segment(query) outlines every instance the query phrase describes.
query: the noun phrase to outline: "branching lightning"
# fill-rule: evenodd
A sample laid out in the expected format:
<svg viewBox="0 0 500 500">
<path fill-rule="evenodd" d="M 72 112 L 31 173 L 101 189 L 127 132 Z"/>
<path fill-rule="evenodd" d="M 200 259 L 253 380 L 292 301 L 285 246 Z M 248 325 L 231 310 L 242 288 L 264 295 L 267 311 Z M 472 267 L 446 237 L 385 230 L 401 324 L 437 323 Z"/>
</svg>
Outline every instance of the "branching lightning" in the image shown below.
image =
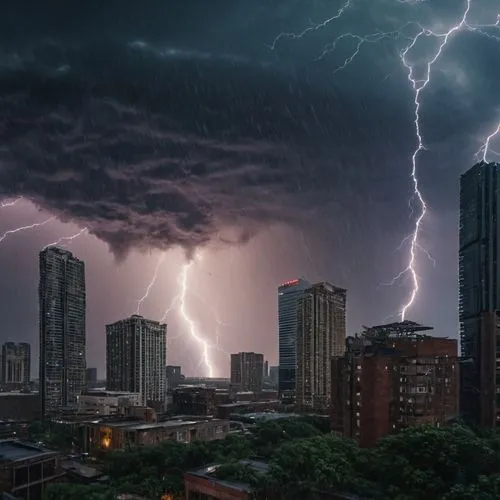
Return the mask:
<svg viewBox="0 0 500 500">
<path fill-rule="evenodd" d="M 0 236 L 0 243 L 4 241 L 9 235 L 28 230 L 43 226 L 47 224 L 55 219 L 55 215 L 41 222 L 19 227 L 14 229 L 9 230 L 3 233 L 4 234 Z"/>
<path fill-rule="evenodd" d="M 188 328 L 189 334 L 197 344 L 201 347 L 203 364 L 206 366 L 209 377 L 213 377 L 214 369 L 213 364 L 210 358 L 209 350 L 210 346 L 208 342 L 200 336 L 196 323 L 189 316 L 186 306 L 186 298 L 188 286 L 188 278 L 189 272 L 195 262 L 194 258 L 184 265 L 178 279 L 178 283 L 180 287 L 179 301 L 180 305 L 179 311 Z"/>
<path fill-rule="evenodd" d="M 489 135 L 487 137 L 484 143 L 476 154 L 475 157 L 482 160 L 483 162 L 487 162 L 488 153 L 492 153 L 500 157 L 500 153 L 497 152 L 491 149 L 490 144 L 493 139 L 500 133 L 500 122 L 494 131 Z"/>
<path fill-rule="evenodd" d="M 44 250 L 52 246 L 56 246 L 62 243 L 63 242 L 68 242 L 72 241 L 82 235 L 88 231 L 88 230 L 87 226 L 78 232 L 74 234 L 69 236 L 65 236 L 61 237 L 57 240 L 43 247 L 43 251 Z"/>
<path fill-rule="evenodd" d="M 356 59 L 365 44 L 376 43 L 384 39 L 405 39 L 409 41 L 399 52 L 399 58 L 407 73 L 407 79 L 413 92 L 414 126 L 416 141 L 416 147 L 411 157 L 410 179 L 413 187 L 413 194 L 409 202 L 412 215 L 414 210 L 412 201 L 418 203 L 418 210 L 412 233 L 403 240 L 400 247 L 406 242 L 410 241 L 408 265 L 386 285 L 392 285 L 400 279 L 409 275 L 412 285 L 409 297 L 400 310 L 400 319 L 404 320 L 408 311 L 414 304 L 418 294 L 420 285 L 417 270 L 417 250 L 422 251 L 434 262 L 432 258 L 420 243 L 420 235 L 423 222 L 427 212 L 427 205 L 420 189 L 417 169 L 418 158 L 421 152 L 425 150 L 420 113 L 422 102 L 422 94 L 431 82 L 431 73 L 434 66 L 439 60 L 450 40 L 458 33 L 464 31 L 474 32 L 493 40 L 500 41 L 500 36 L 485 30 L 500 28 L 500 14 L 494 23 L 481 25 L 470 25 L 468 21 L 472 0 L 467 0 L 459 21 L 447 31 L 440 33 L 424 27 L 416 21 L 407 22 L 395 31 L 383 32 L 378 31 L 367 35 L 361 36 L 350 32 L 339 35 L 330 43 L 325 46 L 317 59 L 319 60 L 336 51 L 338 43 L 343 40 L 355 40 L 355 47 L 349 56 L 334 71 L 335 73 L 344 69 Z M 416 77 L 416 64 L 409 60 L 410 53 L 419 41 L 426 37 L 433 37 L 437 42 L 437 48 L 424 63 L 424 73 L 422 77 Z M 301 39 L 311 32 L 325 27 L 342 16 L 350 5 L 349 1 L 339 9 L 336 15 L 320 24 L 306 29 L 298 34 L 282 33 L 276 37 L 271 47 L 275 51 L 278 41 L 285 39 Z M 493 133 L 489 135 L 477 155 L 485 161 L 489 151 L 493 152 L 490 148 L 490 142 L 500 131 L 500 123 Z M 402 4 L 417 4 L 424 0 L 396 0 Z M 405 33 L 411 26 L 418 31 L 411 36 Z"/>
<path fill-rule="evenodd" d="M 153 276 L 143 296 L 138 300 L 136 310 L 136 311 L 137 316 L 140 312 L 140 309 L 143 303 L 148 297 L 150 292 L 158 277 L 158 274 L 160 267 L 164 260 L 165 256 L 165 254 L 161 254 L 160 258 L 158 260 L 157 264 L 156 264 Z"/>
<path fill-rule="evenodd" d="M 335 15 L 329 18 L 318 24 L 314 24 L 305 29 L 299 33 L 281 33 L 275 38 L 270 46 L 271 50 L 275 50 L 276 47 L 279 42 L 284 39 L 293 39 L 295 40 L 300 39 L 312 32 L 321 30 L 326 27 L 333 22 L 341 17 L 347 9 L 351 7 L 351 0 L 348 0 L 340 7 Z"/>
<path fill-rule="evenodd" d="M 182 267 L 177 279 L 177 283 L 179 286 L 179 291 L 173 298 L 163 315 L 160 321 L 164 322 L 172 310 L 178 305 L 178 311 L 182 320 L 185 324 L 190 337 L 200 347 L 201 353 L 200 365 L 205 367 L 209 377 L 213 377 L 214 371 L 214 363 L 210 354 L 211 349 L 217 349 L 226 355 L 230 355 L 219 346 L 220 327 L 225 326 L 221 321 L 215 309 L 210 307 L 217 325 L 215 333 L 215 342 L 212 343 L 205 339 L 200 331 L 196 322 L 191 316 L 188 310 L 186 302 L 189 289 L 189 276 L 194 264 L 202 260 L 202 254 L 197 253 L 194 258 L 185 263 Z M 179 335 L 174 338 L 181 337 Z M 174 339 L 169 337 L 170 340 Z"/>
</svg>

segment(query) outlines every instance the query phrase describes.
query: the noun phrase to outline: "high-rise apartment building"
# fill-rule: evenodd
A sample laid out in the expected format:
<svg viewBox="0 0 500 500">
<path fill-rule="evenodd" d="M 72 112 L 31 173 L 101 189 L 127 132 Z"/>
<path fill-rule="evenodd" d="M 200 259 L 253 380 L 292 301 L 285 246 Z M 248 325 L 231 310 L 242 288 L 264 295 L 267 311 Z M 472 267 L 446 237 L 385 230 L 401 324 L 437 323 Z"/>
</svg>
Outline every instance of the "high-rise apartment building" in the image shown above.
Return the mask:
<svg viewBox="0 0 500 500">
<path fill-rule="evenodd" d="M 490 163 L 480 162 L 463 174 L 460 180 L 460 222 L 459 245 L 459 304 L 461 356 L 462 354 L 460 403 L 462 416 L 467 420 L 479 425 L 491 427 L 500 422 L 500 407 L 496 398 L 500 388 L 500 348 L 500 264 L 500 163 Z"/>
<path fill-rule="evenodd" d="M 410 321 L 377 326 L 366 329 L 364 333 L 347 339 L 347 349 L 344 357 L 332 358 L 332 430 L 357 440 L 363 446 L 373 446 L 383 436 L 397 432 L 410 426 L 425 424 L 444 425 L 458 416 L 459 370 L 456 340 L 429 336 L 422 333 L 432 329 Z"/>
<path fill-rule="evenodd" d="M 315 284 L 306 290 L 298 300 L 297 321 L 297 364 L 296 387 L 296 402 L 298 407 L 324 411 L 330 408 L 331 394 L 331 358 L 344 355 L 345 350 L 346 328 L 346 290 L 334 286 L 329 283 L 324 282 Z"/>
<path fill-rule="evenodd" d="M 106 326 L 106 359 L 107 389 L 114 391 L 126 391 L 140 394 L 142 404 L 163 407 L 166 400 L 166 343 L 167 325 L 157 321 L 149 320 L 139 315 L 133 315 L 127 318 Z"/>
<path fill-rule="evenodd" d="M 297 361 L 296 354 L 297 326 L 297 310 L 298 300 L 307 288 L 311 286 L 309 282 L 303 279 L 294 279 L 283 283 L 278 289 L 278 321 L 279 353 L 279 378 L 278 387 L 280 395 L 290 394 L 291 395 L 295 393 L 295 388 Z"/>
<path fill-rule="evenodd" d="M 28 388 L 30 381 L 31 357 L 30 344 L 26 343 L 5 342 L 2 347 L 1 368 L 1 375 L 0 380 L 3 387 L 6 391 Z"/>
<path fill-rule="evenodd" d="M 84 263 L 73 256 L 71 252 L 55 247 L 50 247 L 41 251 L 39 255 L 40 274 L 39 291 L 40 360 L 39 383 L 43 418 L 56 415 L 65 407 L 76 405 L 77 397 L 85 388 L 86 352 L 86 296 Z"/>
<path fill-rule="evenodd" d="M 259 392 L 262 390 L 263 376 L 263 369 L 264 359 L 263 354 L 260 354 L 252 352 L 241 352 L 236 354 L 231 354 L 231 386 L 238 391 L 248 391 Z"/>
</svg>

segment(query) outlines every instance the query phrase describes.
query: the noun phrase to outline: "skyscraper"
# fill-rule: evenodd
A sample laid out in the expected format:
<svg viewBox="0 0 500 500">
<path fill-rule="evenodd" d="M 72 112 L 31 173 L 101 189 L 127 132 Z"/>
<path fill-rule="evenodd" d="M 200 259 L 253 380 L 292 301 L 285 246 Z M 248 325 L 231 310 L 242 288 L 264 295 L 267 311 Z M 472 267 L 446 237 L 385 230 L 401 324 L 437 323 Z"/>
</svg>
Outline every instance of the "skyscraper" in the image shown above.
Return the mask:
<svg viewBox="0 0 500 500">
<path fill-rule="evenodd" d="M 462 357 L 461 372 L 460 409 L 465 419 L 484 426 L 492 427 L 500 417 L 500 404 L 497 411 L 496 394 L 500 388 L 500 365 L 496 360 L 496 352 L 500 345 L 497 340 L 500 335 L 500 268 L 499 264 L 500 216 L 500 164 L 480 162 L 463 174 L 460 180 L 460 222 L 459 245 L 459 306 L 461 353 Z"/>
<path fill-rule="evenodd" d="M 27 388 L 29 386 L 30 378 L 31 359 L 30 344 L 26 343 L 5 342 L 2 347 L 2 352 L 1 365 L 2 369 L 0 379 L 3 386 L 6 390 L 15 390 Z"/>
<path fill-rule="evenodd" d="M 291 393 L 295 392 L 296 366 L 297 305 L 298 300 L 307 288 L 311 286 L 309 282 L 303 279 L 294 279 L 283 283 L 278 289 L 278 314 L 279 358 L 279 377 L 278 388 L 280 394 Z"/>
<path fill-rule="evenodd" d="M 263 354 L 260 354 L 252 352 L 241 352 L 236 354 L 231 354 L 231 386 L 239 391 L 247 391 L 260 392 L 262 389 L 264 360 Z"/>
<path fill-rule="evenodd" d="M 315 284 L 304 292 L 298 302 L 297 327 L 297 365 L 296 388 L 296 402 L 299 407 L 317 410 L 326 410 L 330 407 L 331 397 L 331 358 L 343 356 L 345 352 L 346 326 L 346 290 L 334 286 L 329 283 L 324 282 Z"/>
<path fill-rule="evenodd" d="M 107 390 L 135 392 L 141 394 L 141 404 L 146 405 L 163 406 L 166 400 L 166 342 L 167 324 L 161 324 L 157 321 L 149 320 L 139 315 L 133 315 L 127 318 L 106 326 L 106 358 Z"/>
<path fill-rule="evenodd" d="M 43 418 L 56 415 L 62 408 L 76 404 L 77 397 L 85 387 L 85 378 L 86 360 L 85 356 L 86 306 L 85 271 L 84 263 L 75 257 L 68 251 L 55 247 L 49 247 L 39 253 L 40 275 L 39 294 L 40 358 L 40 394 Z"/>
</svg>

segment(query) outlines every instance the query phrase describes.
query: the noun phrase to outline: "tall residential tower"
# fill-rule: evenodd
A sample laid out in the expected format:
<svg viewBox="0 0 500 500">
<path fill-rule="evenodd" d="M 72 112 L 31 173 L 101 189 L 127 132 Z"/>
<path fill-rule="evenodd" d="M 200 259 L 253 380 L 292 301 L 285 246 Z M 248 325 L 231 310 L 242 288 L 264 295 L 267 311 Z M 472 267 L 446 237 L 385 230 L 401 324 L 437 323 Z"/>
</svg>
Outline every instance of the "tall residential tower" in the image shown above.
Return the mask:
<svg viewBox="0 0 500 500">
<path fill-rule="evenodd" d="M 139 315 L 133 315 L 128 318 L 106 326 L 106 358 L 107 390 L 124 391 L 139 393 L 143 405 L 151 404 L 158 407 L 163 407 L 166 400 L 166 341 L 167 325 L 157 321 L 149 320 Z"/>
<path fill-rule="evenodd" d="M 500 418 L 500 407 L 497 403 L 496 395 L 500 390 L 500 354 L 496 354 L 500 346 L 500 315 L 500 256 L 499 252 L 500 234 L 500 164 L 480 162 L 463 174 L 460 180 L 460 222 L 459 245 L 459 305 L 461 353 L 462 357 L 461 368 L 460 410 L 465 419 L 482 426 L 493 427 Z"/>
<path fill-rule="evenodd" d="M 40 364 L 40 395 L 43 418 L 57 415 L 62 408 L 76 404 L 77 396 L 85 389 L 86 307 L 85 268 L 83 262 L 73 256 L 71 252 L 55 247 L 49 247 L 39 253 L 40 276 L 39 289 Z"/>
<path fill-rule="evenodd" d="M 346 290 L 334 286 L 326 282 L 315 284 L 304 292 L 298 302 L 297 329 L 297 363 L 296 386 L 296 403 L 299 408 L 325 411 L 330 408 L 331 396 L 331 358 L 343 356 L 345 352 L 346 326 Z"/>
<path fill-rule="evenodd" d="M 283 283 L 278 289 L 278 313 L 279 357 L 279 376 L 278 387 L 280 395 L 295 392 L 296 369 L 297 364 L 296 353 L 297 323 L 297 307 L 299 298 L 303 295 L 304 291 L 312 285 L 304 279 L 294 279 Z"/>
</svg>

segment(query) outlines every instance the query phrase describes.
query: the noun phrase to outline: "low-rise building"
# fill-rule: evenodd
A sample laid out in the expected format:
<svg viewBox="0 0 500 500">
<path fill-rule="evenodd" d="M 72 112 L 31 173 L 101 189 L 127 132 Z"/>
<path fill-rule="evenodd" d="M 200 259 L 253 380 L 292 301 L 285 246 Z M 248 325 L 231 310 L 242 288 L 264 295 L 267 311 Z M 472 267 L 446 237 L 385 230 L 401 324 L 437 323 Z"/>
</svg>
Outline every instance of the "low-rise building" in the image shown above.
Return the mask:
<svg viewBox="0 0 500 500">
<path fill-rule="evenodd" d="M 172 396 L 172 401 L 177 413 L 188 415 L 194 415 L 213 416 L 215 413 L 216 389 L 197 386 L 185 386 L 174 389 Z"/>
<path fill-rule="evenodd" d="M 133 407 L 141 406 L 141 398 L 140 393 L 127 392 L 123 391 L 90 390 L 83 393 L 77 397 L 77 410 L 80 415 L 87 416 L 102 416 L 125 415 L 128 408 Z"/>
<path fill-rule="evenodd" d="M 13 497 L 29 500 L 41 500 L 45 487 L 49 483 L 63 479 L 64 473 L 60 466 L 60 458 L 59 453 L 26 443 L 14 440 L 1 440 L 0 445 L 0 491 L 10 493 Z"/>
<path fill-rule="evenodd" d="M 32 421 L 39 420 L 41 415 L 40 399 L 38 393 L 12 392 L 0 392 L 0 420 L 5 420 L 10 419 L 15 420 Z"/>
<path fill-rule="evenodd" d="M 88 422 L 84 424 L 84 451 L 96 455 L 114 450 L 122 450 L 129 446 L 153 445 L 170 440 L 187 443 L 196 440 L 209 441 L 226 437 L 229 432 L 229 422 L 225 420 L 214 419 L 200 421 L 190 420 L 186 421 L 180 420 L 172 420 L 155 423 L 148 423 L 141 421 L 110 421 Z"/>
</svg>

